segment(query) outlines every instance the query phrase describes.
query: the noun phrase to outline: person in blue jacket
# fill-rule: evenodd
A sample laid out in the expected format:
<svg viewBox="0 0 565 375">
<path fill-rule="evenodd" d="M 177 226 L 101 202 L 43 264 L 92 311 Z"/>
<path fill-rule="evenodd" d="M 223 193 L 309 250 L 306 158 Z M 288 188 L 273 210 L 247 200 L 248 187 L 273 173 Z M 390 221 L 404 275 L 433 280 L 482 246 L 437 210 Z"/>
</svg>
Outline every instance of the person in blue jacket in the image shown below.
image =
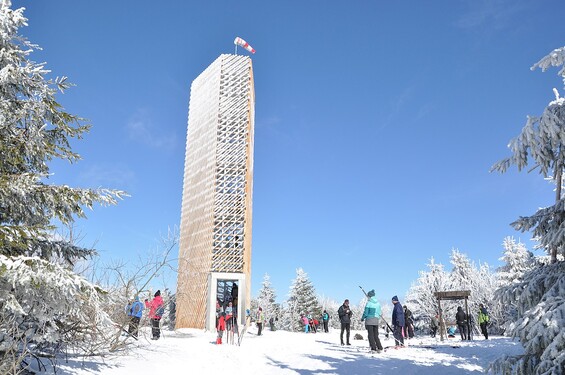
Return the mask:
<svg viewBox="0 0 565 375">
<path fill-rule="evenodd" d="M 393 334 L 396 342 L 395 349 L 400 348 L 404 346 L 404 340 L 402 331 L 405 324 L 405 320 L 403 308 L 399 301 L 397 296 L 392 296 L 392 302 L 394 306 L 392 314 Z"/>
<path fill-rule="evenodd" d="M 365 306 L 361 321 L 365 321 L 365 326 L 368 332 L 368 338 L 370 346 L 371 352 L 375 352 L 380 353 L 383 349 L 378 334 L 378 328 L 382 315 L 380 303 L 376 299 L 374 290 L 370 290 L 367 294 L 368 300 Z"/>
<path fill-rule="evenodd" d="M 138 329 L 140 321 L 144 308 L 143 303 L 140 302 L 139 296 L 136 295 L 132 304 L 127 314 L 131 317 L 130 322 L 128 329 L 129 334 L 136 338 L 138 337 Z"/>
</svg>

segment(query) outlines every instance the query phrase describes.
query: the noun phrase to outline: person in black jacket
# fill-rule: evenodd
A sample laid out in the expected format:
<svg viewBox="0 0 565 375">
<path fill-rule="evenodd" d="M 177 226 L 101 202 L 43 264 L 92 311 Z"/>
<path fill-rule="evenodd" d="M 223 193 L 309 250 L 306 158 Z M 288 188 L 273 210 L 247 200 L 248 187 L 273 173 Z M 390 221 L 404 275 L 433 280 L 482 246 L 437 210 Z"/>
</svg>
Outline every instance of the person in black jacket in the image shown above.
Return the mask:
<svg viewBox="0 0 565 375">
<path fill-rule="evenodd" d="M 344 345 L 343 334 L 346 330 L 346 345 L 350 345 L 350 324 L 352 313 L 349 307 L 349 300 L 346 298 L 343 304 L 338 310 L 338 313 L 341 324 L 341 330 L 340 337 L 341 345 Z"/>
<path fill-rule="evenodd" d="M 411 310 L 408 309 L 406 305 L 404 305 L 405 326 L 404 329 L 404 337 L 411 339 L 414 337 L 413 319 Z"/>
<path fill-rule="evenodd" d="M 403 308 L 399 301 L 397 296 L 393 296 L 392 299 L 393 306 L 394 304 L 392 315 L 393 333 L 395 340 L 396 345 L 395 346 L 396 349 L 400 348 L 404 346 L 404 340 L 402 331 L 405 324 L 405 320 Z"/>
<path fill-rule="evenodd" d="M 457 310 L 456 317 L 456 321 L 461 337 L 462 340 L 467 340 L 468 338 L 468 333 L 467 326 L 468 328 L 467 319 L 467 315 L 463 310 L 461 306 L 459 306 Z"/>
</svg>

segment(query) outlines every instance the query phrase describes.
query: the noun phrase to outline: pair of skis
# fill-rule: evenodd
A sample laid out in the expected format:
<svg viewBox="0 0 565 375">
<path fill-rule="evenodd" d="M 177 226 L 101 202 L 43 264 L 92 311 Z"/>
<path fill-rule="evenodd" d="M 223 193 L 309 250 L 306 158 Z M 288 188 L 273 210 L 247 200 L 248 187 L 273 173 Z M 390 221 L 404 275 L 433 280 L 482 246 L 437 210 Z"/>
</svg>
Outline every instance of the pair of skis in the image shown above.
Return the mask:
<svg viewBox="0 0 565 375">
<path fill-rule="evenodd" d="M 238 343 L 237 341 L 238 346 L 241 346 L 241 344 L 243 337 L 245 334 L 249 325 L 251 318 L 251 316 L 249 310 L 246 310 L 246 315 L 245 324 L 241 331 L 241 333 L 238 333 Z"/>
<path fill-rule="evenodd" d="M 233 345 L 235 342 L 234 338 L 236 333 L 238 334 L 238 341 L 239 339 L 239 331 L 237 323 L 237 319 L 232 315 L 228 320 L 230 328 L 227 332 L 227 343 Z"/>
</svg>

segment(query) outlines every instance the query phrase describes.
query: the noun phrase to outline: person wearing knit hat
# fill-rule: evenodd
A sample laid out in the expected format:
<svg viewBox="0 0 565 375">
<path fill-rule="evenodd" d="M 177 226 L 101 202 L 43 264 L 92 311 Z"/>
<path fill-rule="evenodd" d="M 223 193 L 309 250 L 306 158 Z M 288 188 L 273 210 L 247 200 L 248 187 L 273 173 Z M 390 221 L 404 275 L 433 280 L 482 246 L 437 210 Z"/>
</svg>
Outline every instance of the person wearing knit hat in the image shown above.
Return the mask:
<svg viewBox="0 0 565 375">
<path fill-rule="evenodd" d="M 371 352 L 380 353 L 383 349 L 378 334 L 378 327 L 382 316 L 381 307 L 375 296 L 375 292 L 376 291 L 372 290 L 367 293 L 368 300 L 365 306 L 361 321 L 365 321 L 365 326 L 368 332 L 368 338 L 370 346 Z"/>
<path fill-rule="evenodd" d="M 392 314 L 393 334 L 396 342 L 395 349 L 400 348 L 404 346 L 404 341 L 402 332 L 405 322 L 405 320 L 403 308 L 399 301 L 396 295 L 392 297 L 392 302 L 394 306 Z"/>
<path fill-rule="evenodd" d="M 160 337 L 160 321 L 164 312 L 164 303 L 161 294 L 160 289 L 154 294 L 154 298 L 150 301 L 147 299 L 145 299 L 145 306 L 150 309 L 149 316 L 151 322 L 152 328 L 152 339 L 157 341 Z"/>
</svg>

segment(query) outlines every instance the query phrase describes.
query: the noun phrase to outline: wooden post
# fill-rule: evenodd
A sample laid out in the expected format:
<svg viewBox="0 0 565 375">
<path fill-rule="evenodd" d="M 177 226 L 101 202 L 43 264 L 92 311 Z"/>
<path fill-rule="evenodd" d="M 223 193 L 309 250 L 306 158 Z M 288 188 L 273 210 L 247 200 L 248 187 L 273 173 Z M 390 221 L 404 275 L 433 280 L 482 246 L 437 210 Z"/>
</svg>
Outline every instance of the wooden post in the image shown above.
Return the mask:
<svg viewBox="0 0 565 375">
<path fill-rule="evenodd" d="M 441 306 L 441 299 L 439 298 L 438 297 L 439 316 L 439 322 L 440 328 L 439 326 L 441 337 L 441 341 L 444 341 L 445 330 L 445 326 L 443 318 L 443 312 Z"/>
<path fill-rule="evenodd" d="M 467 326 L 468 332 L 467 339 L 470 340 L 471 340 L 471 327 L 469 314 L 468 305 L 468 299 L 469 298 L 465 297 L 465 307 L 467 319 Z"/>
</svg>

